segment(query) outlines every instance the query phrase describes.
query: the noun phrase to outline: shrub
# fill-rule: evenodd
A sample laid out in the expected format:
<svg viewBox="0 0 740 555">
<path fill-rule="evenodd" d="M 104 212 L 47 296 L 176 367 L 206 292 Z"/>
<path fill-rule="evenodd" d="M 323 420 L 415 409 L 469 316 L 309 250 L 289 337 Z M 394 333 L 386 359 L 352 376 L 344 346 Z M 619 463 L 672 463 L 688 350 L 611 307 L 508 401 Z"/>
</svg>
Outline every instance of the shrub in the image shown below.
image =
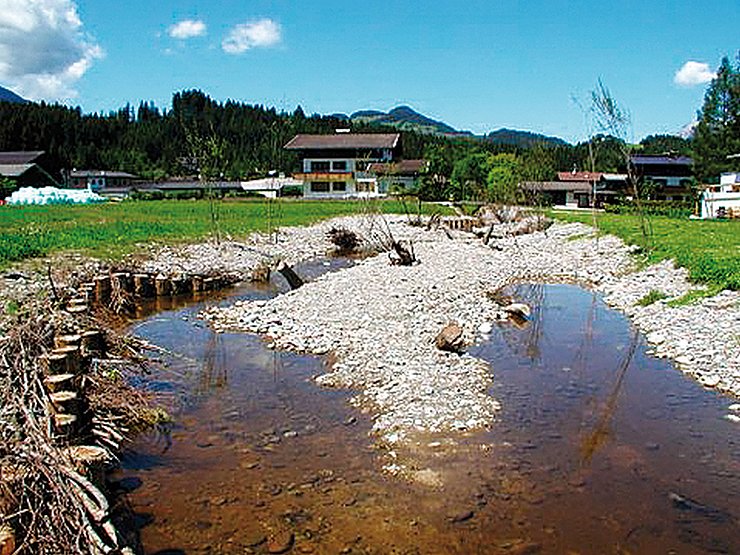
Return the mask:
<svg viewBox="0 0 740 555">
<path fill-rule="evenodd" d="M 675 218 L 686 218 L 692 214 L 694 210 L 694 206 L 693 202 L 679 201 L 643 200 L 641 204 L 645 214 L 652 216 L 663 216 Z M 634 203 L 627 201 L 617 203 L 605 204 L 604 208 L 606 212 L 618 214 L 637 214 L 637 207 Z"/>
</svg>

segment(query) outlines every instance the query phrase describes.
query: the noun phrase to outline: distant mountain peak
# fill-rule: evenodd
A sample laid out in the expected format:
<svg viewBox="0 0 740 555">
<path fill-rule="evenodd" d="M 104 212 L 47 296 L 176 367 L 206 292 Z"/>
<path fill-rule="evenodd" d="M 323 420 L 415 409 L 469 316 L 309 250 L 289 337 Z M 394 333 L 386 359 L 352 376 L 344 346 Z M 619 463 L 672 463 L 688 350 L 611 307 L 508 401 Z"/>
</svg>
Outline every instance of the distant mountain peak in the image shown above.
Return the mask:
<svg viewBox="0 0 740 555">
<path fill-rule="evenodd" d="M 685 139 L 693 139 L 696 129 L 698 125 L 698 120 L 695 120 L 687 124 L 678 131 L 678 136 Z"/>
<path fill-rule="evenodd" d="M 27 103 L 28 101 L 10 90 L 0 86 L 0 101 L 10 102 L 17 103 Z"/>
<path fill-rule="evenodd" d="M 476 136 L 468 131 L 460 131 L 445 123 L 428 117 L 418 112 L 408 105 L 400 105 L 387 112 L 370 109 L 358 111 L 351 114 L 350 119 L 357 122 L 392 126 L 402 130 L 406 130 L 429 134 L 457 137 L 469 137 L 501 144 L 509 144 L 526 148 L 538 144 L 557 145 L 568 144 L 563 140 L 559 138 L 531 132 L 502 128 L 482 136 Z"/>
<path fill-rule="evenodd" d="M 351 119 L 367 123 L 375 123 L 381 125 L 388 125 L 396 127 L 403 130 L 409 130 L 431 134 L 455 135 L 464 133 L 457 130 L 445 123 L 428 117 L 416 111 L 408 105 L 401 105 L 392 109 L 388 112 L 384 112 L 372 109 L 357 111 L 350 116 Z"/>
</svg>

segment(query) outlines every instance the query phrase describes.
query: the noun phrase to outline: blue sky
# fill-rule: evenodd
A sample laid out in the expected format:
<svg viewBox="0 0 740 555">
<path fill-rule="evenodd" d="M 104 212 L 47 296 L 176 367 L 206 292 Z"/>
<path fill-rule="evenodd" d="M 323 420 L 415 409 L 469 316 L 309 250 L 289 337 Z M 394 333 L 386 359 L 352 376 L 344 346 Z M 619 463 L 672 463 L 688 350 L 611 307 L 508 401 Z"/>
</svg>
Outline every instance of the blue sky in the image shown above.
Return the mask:
<svg viewBox="0 0 740 555">
<path fill-rule="evenodd" d="M 574 97 L 585 104 L 599 77 L 632 116 L 634 140 L 651 133 L 674 133 L 693 119 L 713 71 L 723 55 L 734 57 L 740 48 L 737 31 L 740 13 L 739 1 L 509 2 L 486 1 L 362 2 L 329 0 L 299 1 L 204 1 L 0 0 L 0 84 L 33 99 L 62 100 L 88 111 L 107 111 L 148 99 L 163 107 L 169 106 L 174 91 L 197 87 L 218 100 L 233 99 L 292 111 L 299 103 L 307 113 L 351 112 L 370 108 L 386 110 L 403 103 L 457 128 L 480 133 L 503 127 L 523 129 L 559 136 L 571 141 L 583 139 L 588 130 Z"/>
</svg>

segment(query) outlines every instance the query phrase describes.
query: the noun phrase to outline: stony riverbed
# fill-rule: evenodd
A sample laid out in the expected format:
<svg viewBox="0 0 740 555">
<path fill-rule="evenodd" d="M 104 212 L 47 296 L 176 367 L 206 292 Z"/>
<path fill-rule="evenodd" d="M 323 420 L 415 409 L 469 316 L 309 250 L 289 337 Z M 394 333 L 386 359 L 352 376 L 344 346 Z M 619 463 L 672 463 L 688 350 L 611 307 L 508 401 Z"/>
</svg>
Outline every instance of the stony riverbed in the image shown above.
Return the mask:
<svg viewBox="0 0 740 555">
<path fill-rule="evenodd" d="M 590 227 L 580 224 L 555 224 L 546 231 L 514 237 L 497 238 L 488 247 L 473 235 L 463 233 L 449 234 L 406 225 L 400 217 L 388 220 L 393 236 L 412 241 L 419 263 L 413 266 L 392 266 L 385 254 L 365 259 L 351 268 L 329 274 L 294 291 L 269 301 L 243 301 L 230 307 L 212 309 L 203 314 L 217 330 L 244 331 L 267 335 L 275 348 L 319 354 L 331 354 L 333 363 L 327 373 L 316 378 L 324 386 L 351 388 L 358 392 L 353 403 L 374 415 L 374 430 L 382 441 L 392 444 L 415 432 L 464 431 L 488 428 L 499 407 L 488 391 L 496 371 L 475 357 L 439 351 L 434 345 L 434 337 L 447 322 L 459 323 L 469 344 L 488 331 L 492 322 L 502 317 L 501 308 L 489 295 L 508 284 L 525 281 L 576 282 L 603 292 L 609 304 L 627 313 L 655 346 L 656 355 L 673 358 L 682 370 L 696 377 L 703 385 L 740 395 L 740 293 L 727 291 L 689 306 L 669 307 L 666 302 L 691 290 L 685 272 L 666 262 L 638 271 L 632 249 L 615 237 L 594 235 Z M 305 253 L 325 247 L 323 236 L 331 223 L 283 236 L 279 249 L 283 253 Z M 653 289 L 663 292 L 667 298 L 644 307 L 635 304 Z M 362 233 L 368 222 L 344 217 L 341 225 Z"/>
</svg>

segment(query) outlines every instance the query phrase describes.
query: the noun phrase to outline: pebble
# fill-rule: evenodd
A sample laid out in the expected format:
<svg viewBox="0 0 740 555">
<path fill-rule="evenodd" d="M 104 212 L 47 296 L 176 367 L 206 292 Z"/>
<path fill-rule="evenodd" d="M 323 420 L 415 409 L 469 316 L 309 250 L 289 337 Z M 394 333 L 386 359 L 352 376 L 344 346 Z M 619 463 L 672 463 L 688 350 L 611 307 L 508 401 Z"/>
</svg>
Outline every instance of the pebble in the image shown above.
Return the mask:
<svg viewBox="0 0 740 555">
<path fill-rule="evenodd" d="M 286 532 L 279 532 L 272 535 L 268 538 L 266 547 L 269 554 L 280 554 L 288 552 L 292 548 L 294 541 L 294 534 L 291 532 L 284 531 Z"/>
<path fill-rule="evenodd" d="M 460 512 L 452 514 L 449 518 L 450 522 L 457 523 L 464 522 L 473 518 L 475 514 L 473 510 L 461 510 Z"/>
</svg>

